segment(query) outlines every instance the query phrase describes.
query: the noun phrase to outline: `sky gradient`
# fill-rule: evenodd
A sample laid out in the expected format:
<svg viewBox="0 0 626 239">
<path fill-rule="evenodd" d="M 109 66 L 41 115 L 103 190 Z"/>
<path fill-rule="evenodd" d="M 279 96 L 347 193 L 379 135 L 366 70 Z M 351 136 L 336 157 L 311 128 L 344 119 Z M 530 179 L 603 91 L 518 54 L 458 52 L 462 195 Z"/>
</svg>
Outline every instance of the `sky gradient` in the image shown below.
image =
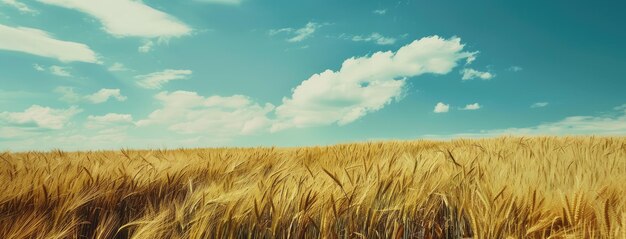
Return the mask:
<svg viewBox="0 0 626 239">
<path fill-rule="evenodd" d="M 344 1 L 186 0 L 182 1 L 76 0 L 0 0 L 0 150 L 48 150 L 56 148 L 68 150 L 237 146 L 302 146 L 373 140 L 402 140 L 424 138 L 489 137 L 500 135 L 626 135 L 626 57 L 623 3 L 614 2 L 552 1 L 501 2 L 497 1 Z"/>
</svg>

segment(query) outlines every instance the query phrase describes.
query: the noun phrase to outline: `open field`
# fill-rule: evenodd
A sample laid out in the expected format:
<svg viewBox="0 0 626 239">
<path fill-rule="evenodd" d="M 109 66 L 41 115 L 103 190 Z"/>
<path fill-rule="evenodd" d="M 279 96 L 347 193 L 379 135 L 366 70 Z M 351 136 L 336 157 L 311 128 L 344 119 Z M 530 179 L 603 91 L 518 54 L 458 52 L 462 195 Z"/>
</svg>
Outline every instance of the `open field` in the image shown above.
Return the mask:
<svg viewBox="0 0 626 239">
<path fill-rule="evenodd" d="M 323 238 L 456 238 L 463 237 L 486 238 L 626 238 L 626 137 L 556 137 L 524 138 L 505 137 L 479 140 L 455 140 L 448 142 L 424 141 L 349 144 L 326 147 L 292 148 L 254 148 L 84 152 L 61 152 L 0 153 L 0 238 Z"/>
</svg>

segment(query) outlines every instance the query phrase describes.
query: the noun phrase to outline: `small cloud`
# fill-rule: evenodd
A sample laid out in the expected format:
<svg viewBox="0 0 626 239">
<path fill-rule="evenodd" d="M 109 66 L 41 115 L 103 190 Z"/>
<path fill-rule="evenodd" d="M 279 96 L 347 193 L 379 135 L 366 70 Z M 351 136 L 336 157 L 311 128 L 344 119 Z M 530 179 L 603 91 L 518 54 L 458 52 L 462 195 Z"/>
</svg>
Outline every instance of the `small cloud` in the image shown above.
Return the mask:
<svg viewBox="0 0 626 239">
<path fill-rule="evenodd" d="M 294 29 L 292 28 L 282 28 L 280 29 L 272 29 L 268 31 L 268 34 L 271 36 L 276 35 L 282 33 L 289 33 L 294 31 Z"/>
<path fill-rule="evenodd" d="M 192 70 L 179 70 L 167 69 L 160 72 L 156 72 L 149 74 L 136 76 L 135 78 L 140 80 L 137 83 L 139 86 L 148 89 L 159 89 L 165 84 L 170 81 L 175 80 L 183 80 L 188 78 L 192 74 Z"/>
<path fill-rule="evenodd" d="M 483 107 L 478 103 L 472 103 L 474 104 L 469 104 L 464 107 L 463 110 L 477 110 Z"/>
<path fill-rule="evenodd" d="M 547 102 L 538 102 L 533 104 L 529 107 L 532 108 L 540 108 L 548 106 L 549 103 Z"/>
<path fill-rule="evenodd" d="M 109 98 L 113 98 L 117 100 L 118 101 L 124 101 L 128 98 L 125 96 L 121 95 L 120 89 L 102 89 L 97 92 L 93 94 L 84 96 L 83 98 L 89 102 L 95 104 L 103 103 L 109 100 Z"/>
<path fill-rule="evenodd" d="M 154 42 L 151 40 L 147 40 L 142 46 L 138 47 L 138 52 L 142 53 L 146 53 L 151 52 L 154 46 Z"/>
<path fill-rule="evenodd" d="M 434 113 L 444 113 L 449 112 L 449 108 L 450 106 L 449 104 L 445 104 L 442 102 L 438 102 L 440 103 L 437 103 L 434 109 Z"/>
<path fill-rule="evenodd" d="M 461 71 L 462 76 L 462 80 L 470 80 L 478 78 L 484 80 L 489 80 L 495 77 L 495 75 L 489 72 L 484 72 L 478 71 L 470 68 L 466 68 Z"/>
<path fill-rule="evenodd" d="M 45 71 L 45 68 L 42 66 L 38 64 L 34 64 L 33 67 L 34 69 L 41 72 Z"/>
<path fill-rule="evenodd" d="M 519 66 L 512 66 L 508 68 L 508 70 L 514 72 L 518 72 L 523 70 L 523 68 Z"/>
<path fill-rule="evenodd" d="M 379 15 L 385 15 L 387 11 L 387 9 L 377 9 L 373 11 L 374 14 Z"/>
<path fill-rule="evenodd" d="M 62 101 L 70 103 L 75 103 L 83 101 L 94 104 L 98 104 L 103 103 L 107 101 L 111 98 L 115 99 L 118 101 L 124 101 L 128 98 L 122 95 L 120 89 L 108 89 L 104 88 L 99 90 L 99 91 L 89 95 L 82 95 L 75 92 L 73 87 L 60 86 L 53 91 L 62 95 L 60 99 Z"/>
<path fill-rule="evenodd" d="M 292 37 L 288 38 L 287 41 L 290 42 L 300 42 L 306 39 L 311 37 L 319 28 L 327 24 L 321 24 L 313 22 L 308 22 L 304 27 L 297 29 L 290 28 L 272 29 L 268 31 L 269 36 L 273 36 L 279 34 L 284 33 L 292 35 Z"/>
<path fill-rule="evenodd" d="M 108 68 L 108 70 L 112 72 L 127 71 L 128 69 L 121 63 L 115 62 L 117 63 L 115 63 Z"/>
<path fill-rule="evenodd" d="M 54 75 L 60 76 L 63 77 L 71 77 L 71 75 L 68 70 L 72 68 L 67 67 L 63 67 L 54 65 L 49 67 L 49 71 Z"/>
<path fill-rule="evenodd" d="M 390 37 L 386 37 L 378 33 L 375 32 L 368 36 L 353 36 L 350 40 L 357 42 L 361 41 L 366 42 L 374 42 L 379 45 L 391 45 L 395 43 L 397 39 Z"/>
</svg>

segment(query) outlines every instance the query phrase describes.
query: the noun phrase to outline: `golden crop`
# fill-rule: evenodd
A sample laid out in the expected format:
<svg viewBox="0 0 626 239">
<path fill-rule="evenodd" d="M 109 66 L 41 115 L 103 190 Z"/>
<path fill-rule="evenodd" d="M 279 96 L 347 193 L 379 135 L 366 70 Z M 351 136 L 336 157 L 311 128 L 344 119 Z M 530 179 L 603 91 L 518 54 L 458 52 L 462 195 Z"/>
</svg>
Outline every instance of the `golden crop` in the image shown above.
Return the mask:
<svg viewBox="0 0 626 239">
<path fill-rule="evenodd" d="M 239 148 L 77 152 L 53 152 L 0 153 L 0 238 L 340 238 L 626 238 L 626 137 L 544 137 L 530 138 L 502 137 L 477 140 L 386 142 L 347 144 L 325 147 L 287 148 Z"/>
</svg>

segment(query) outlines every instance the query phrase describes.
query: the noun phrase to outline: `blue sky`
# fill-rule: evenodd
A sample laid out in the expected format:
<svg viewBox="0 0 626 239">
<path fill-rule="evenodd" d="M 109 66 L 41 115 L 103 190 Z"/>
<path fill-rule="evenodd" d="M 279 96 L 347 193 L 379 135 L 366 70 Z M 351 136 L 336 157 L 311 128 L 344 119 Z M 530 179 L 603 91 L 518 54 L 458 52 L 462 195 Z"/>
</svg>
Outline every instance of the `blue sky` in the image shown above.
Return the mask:
<svg viewBox="0 0 626 239">
<path fill-rule="evenodd" d="M 180 1 L 80 0 L 0 0 L 0 150 L 96 149 L 231 146 L 286 146 L 319 145 L 370 140 L 472 137 L 490 137 L 500 135 L 626 135 L 626 57 L 623 3 L 570 1 L 344 1 L 184 0 Z"/>
</svg>

